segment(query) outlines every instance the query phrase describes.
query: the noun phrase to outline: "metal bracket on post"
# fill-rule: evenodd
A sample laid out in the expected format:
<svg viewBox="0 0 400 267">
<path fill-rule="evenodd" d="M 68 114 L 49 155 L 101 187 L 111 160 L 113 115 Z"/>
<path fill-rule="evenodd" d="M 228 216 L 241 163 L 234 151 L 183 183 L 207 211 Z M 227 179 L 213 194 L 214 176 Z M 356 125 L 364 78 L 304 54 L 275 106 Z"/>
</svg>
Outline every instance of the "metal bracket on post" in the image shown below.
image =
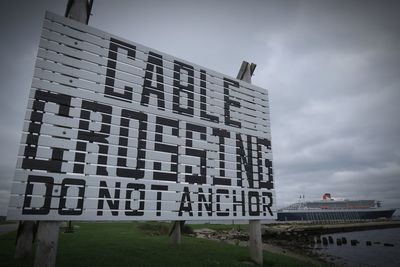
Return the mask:
<svg viewBox="0 0 400 267">
<path fill-rule="evenodd" d="M 263 254 L 262 241 L 261 228 L 261 224 L 260 220 L 249 220 L 249 243 L 250 255 L 251 259 L 259 265 L 263 265 Z M 237 76 L 237 78 L 246 82 L 251 83 L 251 78 L 253 74 L 257 64 L 251 63 L 251 64 L 245 61 L 243 61 Z"/>
</svg>

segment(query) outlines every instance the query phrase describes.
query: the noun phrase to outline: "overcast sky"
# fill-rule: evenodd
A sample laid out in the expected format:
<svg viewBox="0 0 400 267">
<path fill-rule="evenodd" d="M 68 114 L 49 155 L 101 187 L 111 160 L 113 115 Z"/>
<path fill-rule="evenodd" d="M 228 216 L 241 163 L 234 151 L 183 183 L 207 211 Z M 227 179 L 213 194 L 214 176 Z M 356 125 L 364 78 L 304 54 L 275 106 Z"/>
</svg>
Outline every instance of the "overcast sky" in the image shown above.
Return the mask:
<svg viewBox="0 0 400 267">
<path fill-rule="evenodd" d="M 400 207 L 400 5 L 400 1 L 242 1 L 196 1 L 192 0 L 172 1 L 115 1 L 95 0 L 89 25 L 119 36 L 223 73 L 235 77 L 243 59 L 257 64 L 252 83 L 269 90 L 276 194 L 279 208 L 297 200 L 300 195 L 305 195 L 307 199 L 319 199 L 326 191 L 339 198 L 363 198 L 383 200 L 386 207 Z M 66 1 L 2 1 L 0 20 L 1 45 L 0 54 L 1 63 L 0 80 L 0 216 L 5 214 L 15 167 L 18 149 L 45 9 L 64 16 Z"/>
</svg>

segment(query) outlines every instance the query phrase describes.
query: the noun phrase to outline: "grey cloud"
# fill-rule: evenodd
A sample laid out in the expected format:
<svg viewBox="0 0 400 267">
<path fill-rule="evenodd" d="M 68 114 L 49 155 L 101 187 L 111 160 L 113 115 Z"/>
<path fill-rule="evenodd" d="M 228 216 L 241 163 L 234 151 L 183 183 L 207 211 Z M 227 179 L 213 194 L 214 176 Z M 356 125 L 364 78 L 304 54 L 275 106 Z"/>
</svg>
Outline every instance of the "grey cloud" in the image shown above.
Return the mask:
<svg viewBox="0 0 400 267">
<path fill-rule="evenodd" d="M 270 37 L 265 31 L 263 37 L 268 48 L 272 48 L 273 53 L 269 53 L 268 65 L 261 70 L 264 75 L 257 75 L 256 79 L 270 89 L 271 113 L 275 166 L 277 174 L 277 194 L 282 206 L 290 200 L 306 191 L 311 198 L 318 198 L 324 191 L 334 191 L 343 196 L 365 196 L 367 191 L 370 198 L 387 199 L 388 205 L 399 207 L 399 200 L 394 189 L 400 186 L 399 156 L 400 146 L 398 140 L 400 125 L 396 118 L 400 112 L 400 107 L 397 103 L 400 98 L 399 77 L 400 58 L 397 49 L 400 40 L 397 16 L 394 2 L 387 2 L 380 4 L 369 2 L 345 1 L 347 2 L 331 2 L 327 6 L 313 2 L 300 8 L 299 17 L 293 18 L 299 24 Z M 346 172 L 346 180 L 338 182 L 339 172 Z M 395 166 L 392 172 L 386 173 L 387 165 Z M 359 188 L 360 180 L 364 186 Z M 372 181 L 379 181 L 378 186 Z M 371 169 L 376 170 L 372 176 Z"/>
</svg>

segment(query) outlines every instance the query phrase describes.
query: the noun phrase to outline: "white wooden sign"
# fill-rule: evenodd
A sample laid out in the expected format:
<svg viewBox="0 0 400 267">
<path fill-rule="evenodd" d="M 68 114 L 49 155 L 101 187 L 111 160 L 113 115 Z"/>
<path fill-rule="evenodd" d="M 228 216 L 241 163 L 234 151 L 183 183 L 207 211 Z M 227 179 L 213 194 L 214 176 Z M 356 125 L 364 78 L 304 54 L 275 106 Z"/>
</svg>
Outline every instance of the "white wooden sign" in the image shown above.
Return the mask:
<svg viewBox="0 0 400 267">
<path fill-rule="evenodd" d="M 273 217 L 274 193 L 268 96 L 266 90 L 208 69 L 51 13 L 46 13 L 25 120 L 8 212 L 9 220 L 164 220 L 265 219 Z"/>
</svg>

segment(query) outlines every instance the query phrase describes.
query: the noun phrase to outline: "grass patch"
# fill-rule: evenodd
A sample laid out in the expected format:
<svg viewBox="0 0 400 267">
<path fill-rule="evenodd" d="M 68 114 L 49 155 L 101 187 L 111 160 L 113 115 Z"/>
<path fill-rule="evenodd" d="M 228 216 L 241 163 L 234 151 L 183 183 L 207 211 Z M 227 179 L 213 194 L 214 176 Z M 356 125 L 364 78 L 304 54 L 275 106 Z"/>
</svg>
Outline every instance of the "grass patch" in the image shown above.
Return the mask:
<svg viewBox="0 0 400 267">
<path fill-rule="evenodd" d="M 143 222 L 137 223 L 137 227 L 140 231 L 141 230 L 146 233 L 153 235 L 168 235 L 171 227 L 170 224 L 162 222 L 159 222 L 151 221 L 149 222 Z"/>
<path fill-rule="evenodd" d="M 168 235 L 170 232 L 173 224 L 164 222 L 148 221 L 150 222 L 141 222 L 137 223 L 137 228 L 143 231 L 152 235 Z M 182 232 L 184 234 L 192 234 L 194 233 L 192 227 L 189 225 L 185 224 L 183 227 Z"/>
<path fill-rule="evenodd" d="M 184 236 L 181 246 L 170 246 L 168 236 L 162 233 L 169 228 L 169 224 L 157 223 L 78 223 L 79 228 L 72 234 L 60 232 L 57 260 L 56 266 L 72 266 L 76 267 L 85 266 L 158 266 L 171 266 L 175 267 L 184 266 L 194 267 L 199 266 L 216 266 L 220 267 L 249 266 L 249 253 L 247 248 L 207 240 Z M 0 235 L 0 266 L 33 266 L 33 257 L 20 261 L 13 260 L 15 238 L 16 232 Z M 264 266 L 311 266 L 309 264 L 281 255 L 264 252 Z M 148 234 L 154 232 L 158 234 Z"/>
</svg>

